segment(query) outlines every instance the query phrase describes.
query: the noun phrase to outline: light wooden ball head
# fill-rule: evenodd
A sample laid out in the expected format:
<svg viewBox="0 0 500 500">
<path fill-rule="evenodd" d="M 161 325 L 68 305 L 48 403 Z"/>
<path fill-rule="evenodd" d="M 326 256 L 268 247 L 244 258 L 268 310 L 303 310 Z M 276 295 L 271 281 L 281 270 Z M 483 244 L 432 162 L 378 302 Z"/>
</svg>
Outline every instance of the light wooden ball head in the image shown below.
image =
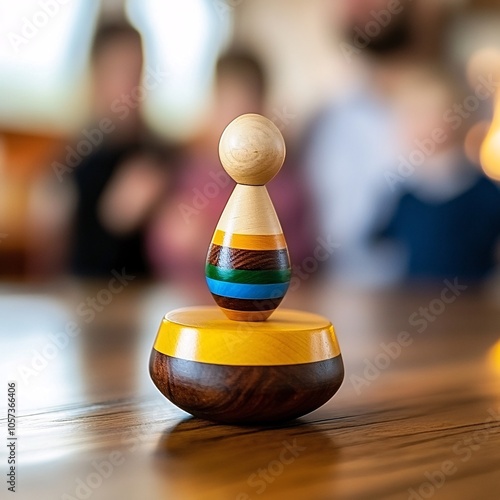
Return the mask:
<svg viewBox="0 0 500 500">
<path fill-rule="evenodd" d="M 268 119 L 256 114 L 247 114 L 234 119 L 222 134 L 219 150 L 222 165 L 237 184 L 216 227 L 208 252 L 205 272 L 208 286 L 218 307 L 202 307 L 179 309 L 171 312 L 162 319 L 150 359 L 150 373 L 153 381 L 162 394 L 179 407 L 196 416 L 220 423 L 241 424 L 257 424 L 281 422 L 299 417 L 316 409 L 330 399 L 339 389 L 344 377 L 343 362 L 334 328 L 328 319 L 302 311 L 276 310 L 287 290 L 291 275 L 291 266 L 285 239 L 277 216 L 265 186 L 280 170 L 285 157 L 285 144 L 279 129 Z"/>
<path fill-rule="evenodd" d="M 286 148 L 282 134 L 273 122 L 263 116 L 255 114 L 245 114 L 234 119 L 226 128 L 221 137 L 219 145 L 219 154 L 222 165 L 228 174 L 239 184 L 258 186 L 265 185 L 278 173 L 282 166 L 286 155 Z"/>
</svg>

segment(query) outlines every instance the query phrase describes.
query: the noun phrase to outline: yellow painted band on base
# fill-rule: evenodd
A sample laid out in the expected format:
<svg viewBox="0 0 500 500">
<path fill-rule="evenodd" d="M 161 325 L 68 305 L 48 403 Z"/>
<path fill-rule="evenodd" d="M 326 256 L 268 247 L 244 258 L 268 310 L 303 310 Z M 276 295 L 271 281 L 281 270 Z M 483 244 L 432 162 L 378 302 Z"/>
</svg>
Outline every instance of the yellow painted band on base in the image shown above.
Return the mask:
<svg viewBox="0 0 500 500">
<path fill-rule="evenodd" d="M 340 350 L 333 326 L 328 319 L 321 316 L 301 311 L 282 309 L 275 311 L 269 320 L 261 322 L 230 321 L 217 307 L 193 307 L 174 310 L 165 316 L 160 326 L 154 346 L 155 350 L 169 356 L 187 360 L 224 365 L 249 366 L 266 366 L 300 364 L 321 361 L 333 358 L 340 354 Z"/>
<path fill-rule="evenodd" d="M 227 233 L 217 228 L 212 239 L 212 243 L 221 246 L 231 247 L 237 249 L 260 250 L 276 250 L 286 248 L 286 242 L 283 234 L 258 235 Z"/>
</svg>

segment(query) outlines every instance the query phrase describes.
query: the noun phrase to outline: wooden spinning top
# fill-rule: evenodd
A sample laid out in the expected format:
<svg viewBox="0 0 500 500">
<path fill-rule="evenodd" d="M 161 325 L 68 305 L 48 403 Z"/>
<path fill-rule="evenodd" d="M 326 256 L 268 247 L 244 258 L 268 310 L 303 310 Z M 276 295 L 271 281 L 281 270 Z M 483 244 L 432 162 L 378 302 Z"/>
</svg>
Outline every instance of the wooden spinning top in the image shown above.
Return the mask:
<svg viewBox="0 0 500 500">
<path fill-rule="evenodd" d="M 242 424 L 279 422 L 299 417 L 318 408 L 335 394 L 343 381 L 344 371 L 340 350 L 333 327 L 328 319 L 302 311 L 282 310 L 273 313 L 285 295 L 290 281 L 290 261 L 284 235 L 265 186 L 279 171 L 285 158 L 285 147 L 282 135 L 274 124 L 259 114 L 241 115 L 228 125 L 221 138 L 219 152 L 223 167 L 237 183 L 217 225 L 208 252 L 205 274 L 208 286 L 218 307 L 200 307 L 180 309 L 170 312 L 162 320 L 151 355 L 150 372 L 153 382 L 170 401 L 195 416 L 222 423 Z"/>
</svg>

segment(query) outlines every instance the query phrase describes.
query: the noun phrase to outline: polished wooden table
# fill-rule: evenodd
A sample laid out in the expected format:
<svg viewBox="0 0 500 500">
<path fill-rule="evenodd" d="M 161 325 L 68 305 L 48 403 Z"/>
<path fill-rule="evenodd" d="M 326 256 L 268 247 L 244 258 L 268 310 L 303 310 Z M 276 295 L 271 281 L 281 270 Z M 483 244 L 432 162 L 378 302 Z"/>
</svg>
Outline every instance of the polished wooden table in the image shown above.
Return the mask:
<svg viewBox="0 0 500 500">
<path fill-rule="evenodd" d="M 287 307 L 300 307 L 329 316 L 336 326 L 346 368 L 346 379 L 338 394 L 318 411 L 285 426 L 269 428 L 235 427 L 217 425 L 191 418 L 164 399 L 151 383 L 148 373 L 148 358 L 161 316 L 170 309 L 202 300 L 210 303 L 208 295 L 197 298 L 178 289 L 134 282 L 110 290 L 109 284 L 65 282 L 48 286 L 5 285 L 0 286 L 0 327 L 2 380 L 2 443 L 7 438 L 7 381 L 16 381 L 17 415 L 16 496 L 7 491 L 8 484 L 2 479 L 1 498 L 34 499 L 242 500 L 249 499 L 465 499 L 498 500 L 500 496 L 500 300 L 496 290 L 461 289 L 460 283 L 443 284 L 433 289 L 364 292 L 328 287 L 306 288 L 304 284 L 287 298 Z M 7 448 L 2 444 L 1 472 L 4 479 L 7 471 Z"/>
</svg>

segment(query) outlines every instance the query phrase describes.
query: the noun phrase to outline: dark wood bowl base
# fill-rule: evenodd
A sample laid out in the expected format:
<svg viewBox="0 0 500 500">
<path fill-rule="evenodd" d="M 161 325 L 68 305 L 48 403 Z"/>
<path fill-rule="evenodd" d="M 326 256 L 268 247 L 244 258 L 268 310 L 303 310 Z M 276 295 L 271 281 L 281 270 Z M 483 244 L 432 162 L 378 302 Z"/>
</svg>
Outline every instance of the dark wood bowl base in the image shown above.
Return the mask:
<svg viewBox="0 0 500 500">
<path fill-rule="evenodd" d="M 338 391 L 344 376 L 344 369 L 341 355 L 322 361 L 291 365 L 263 366 L 240 366 L 220 365 L 186 360 L 168 356 L 153 349 L 150 360 L 150 373 L 153 381 L 162 394 L 172 402 L 182 409 L 197 417 L 220 423 L 231 424 L 269 424 L 291 420 L 309 413 L 323 405 Z"/>
</svg>

